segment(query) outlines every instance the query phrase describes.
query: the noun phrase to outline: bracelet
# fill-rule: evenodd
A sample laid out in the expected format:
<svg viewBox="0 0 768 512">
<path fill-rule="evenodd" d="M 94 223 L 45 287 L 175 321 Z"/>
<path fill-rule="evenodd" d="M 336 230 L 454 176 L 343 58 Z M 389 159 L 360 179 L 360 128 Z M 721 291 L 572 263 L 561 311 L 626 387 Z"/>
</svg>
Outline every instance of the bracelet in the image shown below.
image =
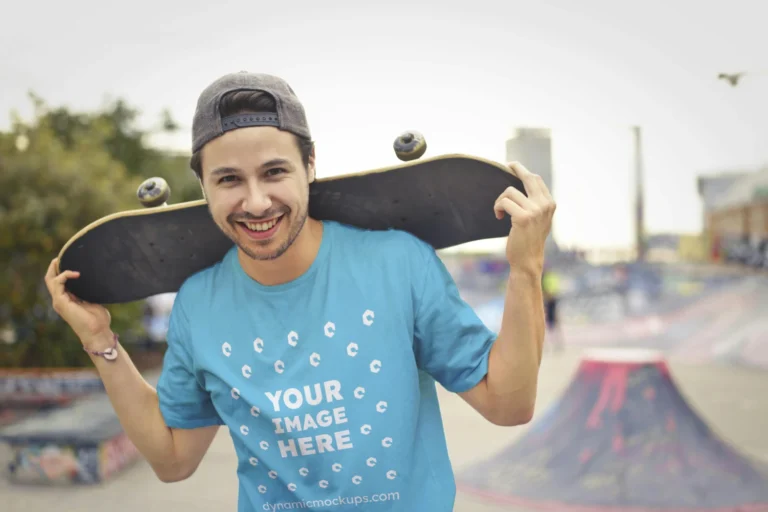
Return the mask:
<svg viewBox="0 0 768 512">
<path fill-rule="evenodd" d="M 113 346 L 104 351 L 92 351 L 87 349 L 83 347 L 84 351 L 92 355 L 97 356 L 102 356 L 107 360 L 111 361 L 115 360 L 118 356 L 117 344 L 118 342 L 118 335 L 113 333 L 114 337 L 114 341 Z"/>
</svg>

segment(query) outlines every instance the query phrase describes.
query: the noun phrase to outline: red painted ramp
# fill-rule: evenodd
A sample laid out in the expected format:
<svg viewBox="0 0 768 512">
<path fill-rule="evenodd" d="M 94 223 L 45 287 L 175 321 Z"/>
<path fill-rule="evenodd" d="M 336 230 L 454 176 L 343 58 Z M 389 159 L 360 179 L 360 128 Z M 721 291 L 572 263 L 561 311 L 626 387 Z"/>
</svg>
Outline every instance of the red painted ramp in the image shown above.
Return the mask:
<svg viewBox="0 0 768 512">
<path fill-rule="evenodd" d="M 659 353 L 631 349 L 593 351 L 583 360 L 573 381 L 556 404 L 537 420 L 520 440 L 494 457 L 468 468 L 457 475 L 459 489 L 503 503 L 554 510 L 677 511 L 768 511 L 768 481 L 753 464 L 722 441 L 688 405 L 671 378 L 667 365 Z"/>
</svg>

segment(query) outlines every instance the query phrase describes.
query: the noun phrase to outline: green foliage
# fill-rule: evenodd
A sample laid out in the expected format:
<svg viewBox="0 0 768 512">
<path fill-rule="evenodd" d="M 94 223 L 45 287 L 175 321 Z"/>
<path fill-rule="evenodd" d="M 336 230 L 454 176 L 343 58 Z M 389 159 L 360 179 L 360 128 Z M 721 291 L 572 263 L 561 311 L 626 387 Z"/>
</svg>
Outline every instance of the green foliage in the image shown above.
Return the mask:
<svg viewBox="0 0 768 512">
<path fill-rule="evenodd" d="M 199 198 L 201 194 L 185 156 L 167 155 L 146 145 L 147 134 L 134 126 L 138 112 L 120 101 L 99 112 L 89 113 L 71 112 L 64 108 L 49 109 L 40 98 L 32 96 L 35 108 L 34 120 L 26 124 L 15 118 L 10 133 L 0 133 L 0 289 L 0 335 L 15 332 L 16 343 L 4 345 L 0 340 L 0 366 L 41 367 L 75 367 L 91 364 L 69 327 L 50 309 L 50 298 L 43 280 L 47 267 L 68 239 L 86 225 L 104 216 L 121 210 L 139 208 L 135 193 L 142 180 L 152 176 L 163 176 L 172 187 L 172 202 Z M 141 302 L 110 307 L 114 329 L 124 340 L 141 332 Z M 176 123 L 164 112 L 163 127 L 173 129 Z"/>
</svg>

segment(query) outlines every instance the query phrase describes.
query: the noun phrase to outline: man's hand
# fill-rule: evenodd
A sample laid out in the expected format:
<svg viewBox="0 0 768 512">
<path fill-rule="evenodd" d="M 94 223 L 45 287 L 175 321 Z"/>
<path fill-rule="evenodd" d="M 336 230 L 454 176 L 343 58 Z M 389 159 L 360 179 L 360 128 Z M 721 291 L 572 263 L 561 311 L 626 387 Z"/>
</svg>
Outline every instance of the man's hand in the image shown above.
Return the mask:
<svg viewBox="0 0 768 512">
<path fill-rule="evenodd" d="M 528 197 L 513 187 L 509 187 L 499 196 L 494 205 L 494 211 L 497 218 L 502 219 L 505 213 L 510 214 L 512 226 L 507 241 L 506 256 L 513 270 L 517 269 L 534 272 L 538 276 L 543 270 L 544 251 L 546 239 L 550 232 L 556 205 L 542 178 L 531 172 L 518 162 L 513 162 L 508 165 L 513 174 L 521 180 L 527 193 Z"/>
<path fill-rule="evenodd" d="M 542 179 L 517 162 L 509 164 L 512 173 L 521 179 L 528 196 L 511 186 L 501 194 L 494 205 L 495 217 L 502 219 L 505 213 L 510 214 L 512 226 L 508 238 L 506 251 L 510 269 L 505 298 L 504 311 L 498 337 L 490 352 L 487 375 L 480 384 L 460 395 L 487 419 L 495 424 L 512 426 L 527 423 L 532 418 L 537 394 L 538 375 L 544 336 L 544 314 L 541 282 L 546 238 L 550 233 L 555 203 Z"/>
<path fill-rule="evenodd" d="M 70 326 L 86 348 L 90 350 L 103 350 L 109 347 L 113 341 L 113 335 L 110 329 L 111 317 L 109 311 L 101 305 L 87 303 L 79 299 L 66 290 L 65 285 L 67 280 L 80 278 L 80 273 L 73 271 L 65 271 L 57 274 L 58 259 L 53 259 L 50 264 L 45 275 L 45 282 L 51 296 L 53 309 Z"/>
</svg>

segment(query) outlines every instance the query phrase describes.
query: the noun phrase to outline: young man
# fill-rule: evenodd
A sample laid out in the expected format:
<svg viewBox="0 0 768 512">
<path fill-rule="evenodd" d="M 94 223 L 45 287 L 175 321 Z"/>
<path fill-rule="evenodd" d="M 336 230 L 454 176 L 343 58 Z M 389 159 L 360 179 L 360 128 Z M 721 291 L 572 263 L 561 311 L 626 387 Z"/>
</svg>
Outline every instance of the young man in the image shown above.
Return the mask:
<svg viewBox="0 0 768 512">
<path fill-rule="evenodd" d="M 461 396 L 484 417 L 498 425 L 519 425 L 529 421 L 533 413 L 544 332 L 541 281 L 545 243 L 555 205 L 542 180 L 517 163 L 510 166 L 526 186 L 528 197 L 510 187 L 487 209 L 502 222 L 508 213 L 512 222 L 506 253 L 511 266 L 503 323 L 498 335 L 489 331 L 463 300 L 434 249 L 409 234 L 397 231 L 370 231 L 308 217 L 309 185 L 315 178 L 315 155 L 303 107 L 289 86 L 279 78 L 242 72 L 221 77 L 201 93 L 193 123 L 193 168 L 198 175 L 214 221 L 235 244 L 221 262 L 190 277 L 179 290 L 170 319 L 167 353 L 157 391 L 145 382 L 117 342 L 104 307 L 79 302 L 64 291 L 64 282 L 79 276 L 71 271 L 55 275 L 55 260 L 46 277 L 55 310 L 72 326 L 93 358 L 124 429 L 163 482 L 179 481 L 193 475 L 221 424 L 229 428 L 238 458 L 240 512 L 297 508 L 332 510 L 355 504 L 361 510 L 452 511 L 456 491 L 436 394 L 436 382 Z"/>
</svg>

